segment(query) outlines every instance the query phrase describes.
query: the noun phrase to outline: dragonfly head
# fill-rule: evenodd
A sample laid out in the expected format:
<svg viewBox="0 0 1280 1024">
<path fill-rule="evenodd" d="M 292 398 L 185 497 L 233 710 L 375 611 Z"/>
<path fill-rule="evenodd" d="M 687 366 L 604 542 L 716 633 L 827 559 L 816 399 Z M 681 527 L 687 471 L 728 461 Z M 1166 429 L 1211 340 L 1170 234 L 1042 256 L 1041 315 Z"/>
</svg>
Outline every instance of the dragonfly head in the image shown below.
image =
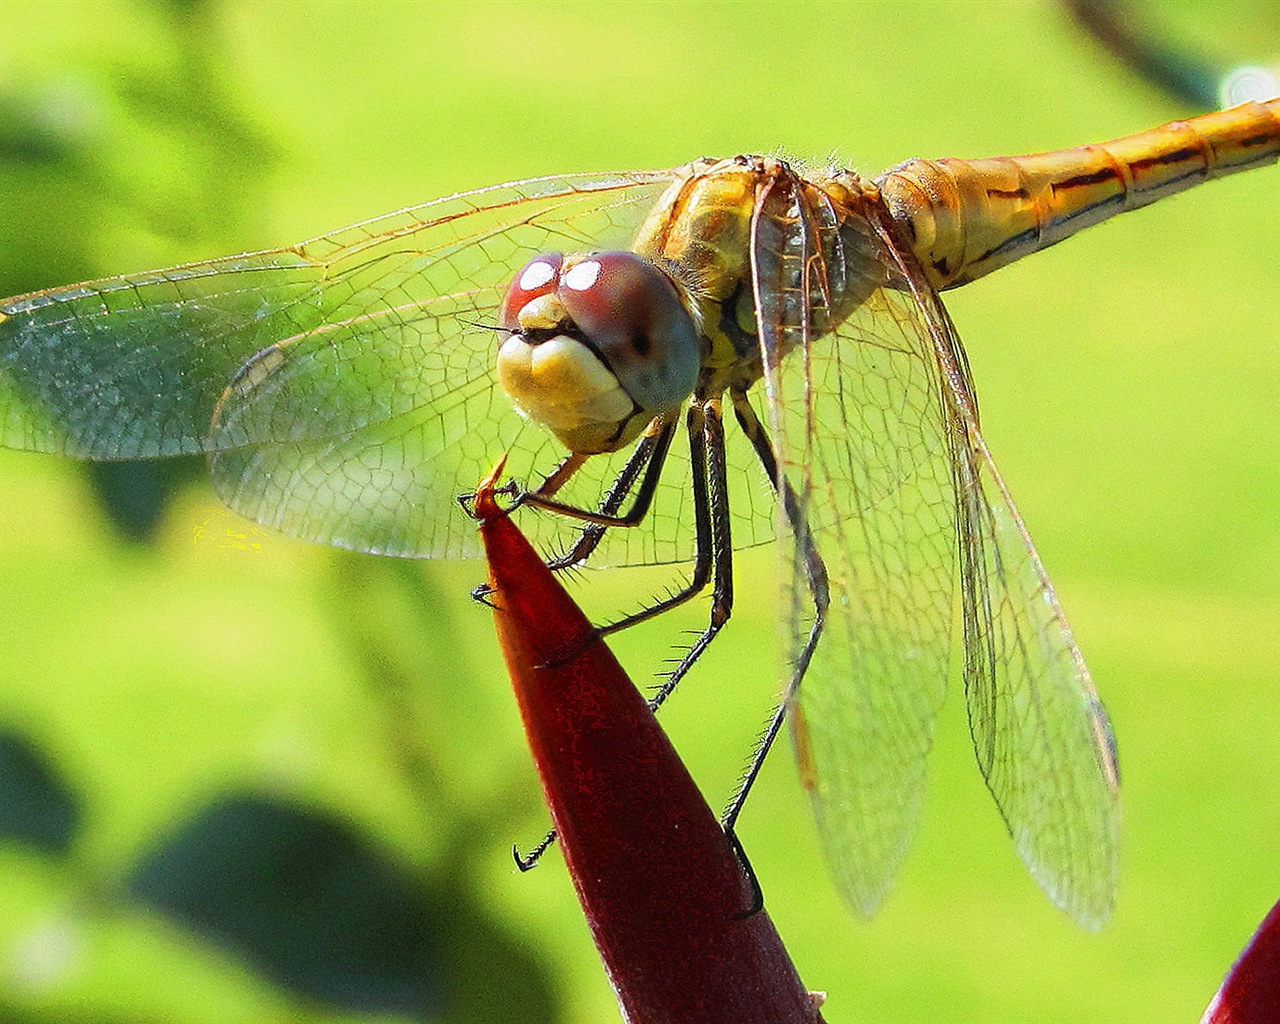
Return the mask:
<svg viewBox="0 0 1280 1024">
<path fill-rule="evenodd" d="M 570 451 L 585 454 L 616 451 L 632 441 L 655 416 L 675 410 L 693 390 L 701 363 L 698 331 L 672 280 L 652 263 L 631 252 L 607 252 L 567 256 L 557 253 L 538 255 L 526 265 L 508 289 L 497 322 L 506 335 L 500 345 L 497 361 L 498 380 L 519 411 L 550 429 Z"/>
</svg>

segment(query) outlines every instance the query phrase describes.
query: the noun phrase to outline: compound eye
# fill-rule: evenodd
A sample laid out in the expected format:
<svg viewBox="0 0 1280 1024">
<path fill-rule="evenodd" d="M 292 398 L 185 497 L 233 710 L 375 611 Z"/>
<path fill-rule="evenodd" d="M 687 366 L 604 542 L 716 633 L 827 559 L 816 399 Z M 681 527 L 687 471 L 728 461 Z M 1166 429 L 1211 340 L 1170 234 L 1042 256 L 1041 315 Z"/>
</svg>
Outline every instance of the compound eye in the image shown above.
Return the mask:
<svg viewBox="0 0 1280 1024">
<path fill-rule="evenodd" d="M 605 252 L 578 257 L 560 270 L 558 296 L 579 331 L 638 404 L 654 416 L 676 408 L 693 390 L 700 365 L 700 347 L 692 317 L 681 301 L 675 282 L 652 263 L 632 252 Z"/>
<path fill-rule="evenodd" d="M 559 285 L 564 256 L 558 252 L 539 254 L 525 265 L 507 290 L 499 311 L 498 325 L 501 329 L 514 332 L 520 332 L 519 313 L 532 300 L 554 292 Z"/>
</svg>

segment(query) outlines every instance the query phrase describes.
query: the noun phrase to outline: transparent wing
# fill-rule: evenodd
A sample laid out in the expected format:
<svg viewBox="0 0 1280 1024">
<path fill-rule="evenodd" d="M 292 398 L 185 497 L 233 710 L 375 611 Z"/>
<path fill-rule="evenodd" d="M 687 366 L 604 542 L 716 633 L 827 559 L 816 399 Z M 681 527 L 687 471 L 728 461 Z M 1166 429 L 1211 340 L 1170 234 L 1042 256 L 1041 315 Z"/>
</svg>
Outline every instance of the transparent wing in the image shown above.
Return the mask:
<svg viewBox="0 0 1280 1024">
<path fill-rule="evenodd" d="M 624 248 L 671 176 L 658 173 L 599 178 L 586 175 L 515 183 L 450 197 L 289 248 L 44 292 L 0 303 L 0 444 L 104 460 L 209 452 L 215 485 L 232 508 L 299 537 L 370 551 L 404 555 L 455 554 L 470 549 L 470 525 L 453 511 L 454 495 L 470 490 L 502 451 L 512 452 L 511 473 L 525 480 L 550 470 L 561 454 L 545 433 L 521 420 L 494 389 L 495 307 L 518 266 L 536 251 Z"/>
<path fill-rule="evenodd" d="M 974 743 L 984 775 L 1025 863 L 1049 897 L 1089 927 L 1106 918 L 1114 885 L 1117 811 L 1113 754 L 1107 722 L 1047 580 L 978 434 L 962 351 L 939 301 L 892 242 L 892 228 L 875 220 L 842 228 L 840 257 L 823 264 L 816 239 L 832 233 L 830 210 L 799 204 L 773 218 L 796 225 L 782 241 L 757 232 L 765 344 L 792 351 L 769 376 L 775 444 L 816 549 L 825 563 L 830 600 L 825 627 L 799 691 L 792 720 L 799 761 L 838 886 L 852 905 L 866 914 L 874 910 L 891 884 L 919 822 L 927 756 L 948 673 L 957 569 L 965 627 L 965 674 Z M 811 338 L 807 324 L 823 321 L 825 306 L 841 293 L 867 297 L 832 335 Z M 788 545 L 792 609 L 812 605 L 801 547 Z M 882 268 L 881 277 L 851 288 L 826 277 L 871 265 Z M 801 655 L 808 622 L 798 619 L 791 648 Z"/>
<path fill-rule="evenodd" d="M 902 245 L 892 249 L 916 310 L 932 336 L 957 445 L 956 467 L 967 707 L 974 746 L 980 768 L 1024 864 L 1048 897 L 1090 931 L 1101 927 L 1110 915 L 1118 873 L 1119 821 L 1119 773 L 1115 742 L 1109 720 L 1041 561 L 981 435 L 963 350 L 944 307 Z M 891 238 L 892 227 L 884 225 L 882 238 Z"/>
</svg>

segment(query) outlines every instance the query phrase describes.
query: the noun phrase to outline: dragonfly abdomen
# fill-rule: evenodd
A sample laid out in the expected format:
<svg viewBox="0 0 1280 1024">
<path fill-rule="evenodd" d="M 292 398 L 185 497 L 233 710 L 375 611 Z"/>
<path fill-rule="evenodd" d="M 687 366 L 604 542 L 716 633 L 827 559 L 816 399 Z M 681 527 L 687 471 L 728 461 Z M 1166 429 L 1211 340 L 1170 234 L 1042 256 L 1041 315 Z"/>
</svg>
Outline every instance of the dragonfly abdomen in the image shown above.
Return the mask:
<svg viewBox="0 0 1280 1024">
<path fill-rule="evenodd" d="M 893 216 L 903 226 L 915 252 L 935 287 L 942 289 L 964 284 L 1118 213 L 1137 208 L 1202 182 L 1276 161 L 1280 154 L 1280 101 L 1250 103 L 1099 144 L 1039 154 L 974 160 L 911 160 L 887 172 L 876 181 Z"/>
</svg>

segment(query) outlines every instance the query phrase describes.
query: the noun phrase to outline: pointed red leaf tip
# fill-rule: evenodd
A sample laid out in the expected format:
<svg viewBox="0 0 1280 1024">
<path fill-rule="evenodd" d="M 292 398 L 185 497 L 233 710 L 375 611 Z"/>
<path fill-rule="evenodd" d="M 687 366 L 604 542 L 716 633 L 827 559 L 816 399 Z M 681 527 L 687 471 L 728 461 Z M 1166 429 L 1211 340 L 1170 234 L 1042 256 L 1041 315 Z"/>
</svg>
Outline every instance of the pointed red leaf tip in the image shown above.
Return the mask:
<svg viewBox="0 0 1280 1024">
<path fill-rule="evenodd" d="M 1280 902 L 1272 907 L 1230 971 L 1202 1017 L 1201 1024 L 1273 1024 L 1280 1016 Z"/>
<path fill-rule="evenodd" d="M 548 806 L 584 912 L 627 1023 L 645 1024 L 820 1024 L 819 999 L 804 988 L 766 912 L 753 909 L 754 890 L 718 823 L 642 697 L 593 628 L 495 500 L 493 490 L 501 466 L 478 489 L 474 507 L 489 564 L 496 627 Z"/>
</svg>

